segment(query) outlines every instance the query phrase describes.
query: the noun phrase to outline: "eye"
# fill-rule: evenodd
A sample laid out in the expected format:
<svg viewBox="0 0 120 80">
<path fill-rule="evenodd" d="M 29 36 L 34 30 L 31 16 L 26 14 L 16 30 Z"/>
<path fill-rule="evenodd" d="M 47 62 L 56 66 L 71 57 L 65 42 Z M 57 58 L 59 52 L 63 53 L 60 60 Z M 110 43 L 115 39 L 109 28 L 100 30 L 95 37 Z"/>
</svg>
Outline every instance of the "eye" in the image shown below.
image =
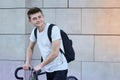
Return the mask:
<svg viewBox="0 0 120 80">
<path fill-rule="evenodd" d="M 41 18 L 41 16 L 38 16 L 38 18 Z"/>
<path fill-rule="evenodd" d="M 35 17 L 33 18 L 31 19 L 33 20 L 37 20 L 37 18 Z"/>
</svg>

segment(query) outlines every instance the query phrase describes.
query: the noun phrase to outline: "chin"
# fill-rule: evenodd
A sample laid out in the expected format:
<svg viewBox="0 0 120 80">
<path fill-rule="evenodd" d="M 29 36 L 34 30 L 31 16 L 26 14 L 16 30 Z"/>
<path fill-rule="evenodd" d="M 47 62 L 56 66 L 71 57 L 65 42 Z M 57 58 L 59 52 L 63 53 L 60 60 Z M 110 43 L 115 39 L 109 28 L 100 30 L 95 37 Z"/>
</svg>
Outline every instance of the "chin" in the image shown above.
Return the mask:
<svg viewBox="0 0 120 80">
<path fill-rule="evenodd" d="M 37 28 L 41 26 L 42 25 L 33 25 L 37 27 Z"/>
</svg>

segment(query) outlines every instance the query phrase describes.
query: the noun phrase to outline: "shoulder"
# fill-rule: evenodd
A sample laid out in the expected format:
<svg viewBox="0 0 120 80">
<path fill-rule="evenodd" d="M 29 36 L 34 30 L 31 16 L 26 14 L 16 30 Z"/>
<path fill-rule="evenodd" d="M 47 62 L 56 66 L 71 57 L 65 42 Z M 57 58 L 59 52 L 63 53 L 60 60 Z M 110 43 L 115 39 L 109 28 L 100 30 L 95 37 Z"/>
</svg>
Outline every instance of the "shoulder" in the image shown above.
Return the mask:
<svg viewBox="0 0 120 80">
<path fill-rule="evenodd" d="M 55 26 L 53 26 L 53 30 L 60 30 L 60 29 L 56 24 L 52 24 Z"/>
<path fill-rule="evenodd" d="M 33 28 L 31 33 L 34 33 L 35 29 L 36 30 L 38 29 L 35 27 Z"/>
<path fill-rule="evenodd" d="M 35 42 L 36 40 L 34 32 L 36 28 L 34 27 L 32 30 L 32 31 L 30 35 L 30 41 Z"/>
</svg>

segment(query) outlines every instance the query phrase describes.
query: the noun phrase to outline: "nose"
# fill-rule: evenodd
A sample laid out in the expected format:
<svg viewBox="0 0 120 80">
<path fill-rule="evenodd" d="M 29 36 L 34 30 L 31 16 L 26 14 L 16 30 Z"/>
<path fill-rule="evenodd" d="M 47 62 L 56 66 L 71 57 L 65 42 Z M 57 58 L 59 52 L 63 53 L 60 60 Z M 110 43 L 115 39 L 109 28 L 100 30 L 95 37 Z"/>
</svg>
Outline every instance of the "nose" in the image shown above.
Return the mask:
<svg viewBox="0 0 120 80">
<path fill-rule="evenodd" d="M 38 18 L 36 20 L 37 22 L 41 22 L 39 21 L 42 19 Z"/>
</svg>

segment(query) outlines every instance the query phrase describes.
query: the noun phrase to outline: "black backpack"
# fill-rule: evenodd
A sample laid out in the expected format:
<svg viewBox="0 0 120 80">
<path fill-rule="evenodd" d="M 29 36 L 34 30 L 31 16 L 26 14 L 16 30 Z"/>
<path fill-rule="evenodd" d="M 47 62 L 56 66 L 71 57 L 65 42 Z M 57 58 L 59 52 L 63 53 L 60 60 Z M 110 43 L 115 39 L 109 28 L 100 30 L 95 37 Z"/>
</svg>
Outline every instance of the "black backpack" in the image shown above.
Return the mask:
<svg viewBox="0 0 120 80">
<path fill-rule="evenodd" d="M 60 52 L 64 54 L 68 63 L 74 60 L 75 60 L 75 54 L 74 50 L 72 46 L 72 40 L 70 39 L 69 38 L 67 34 L 62 30 L 60 30 L 61 37 L 63 42 L 64 52 L 63 51 L 60 47 Z M 51 36 L 52 28 L 56 25 L 54 24 L 50 24 L 49 28 L 48 29 L 48 34 L 47 32 L 48 36 L 48 37 L 51 43 L 52 43 L 52 39 Z M 35 28 L 34 33 L 36 40 L 37 38 L 37 28 Z"/>
</svg>

